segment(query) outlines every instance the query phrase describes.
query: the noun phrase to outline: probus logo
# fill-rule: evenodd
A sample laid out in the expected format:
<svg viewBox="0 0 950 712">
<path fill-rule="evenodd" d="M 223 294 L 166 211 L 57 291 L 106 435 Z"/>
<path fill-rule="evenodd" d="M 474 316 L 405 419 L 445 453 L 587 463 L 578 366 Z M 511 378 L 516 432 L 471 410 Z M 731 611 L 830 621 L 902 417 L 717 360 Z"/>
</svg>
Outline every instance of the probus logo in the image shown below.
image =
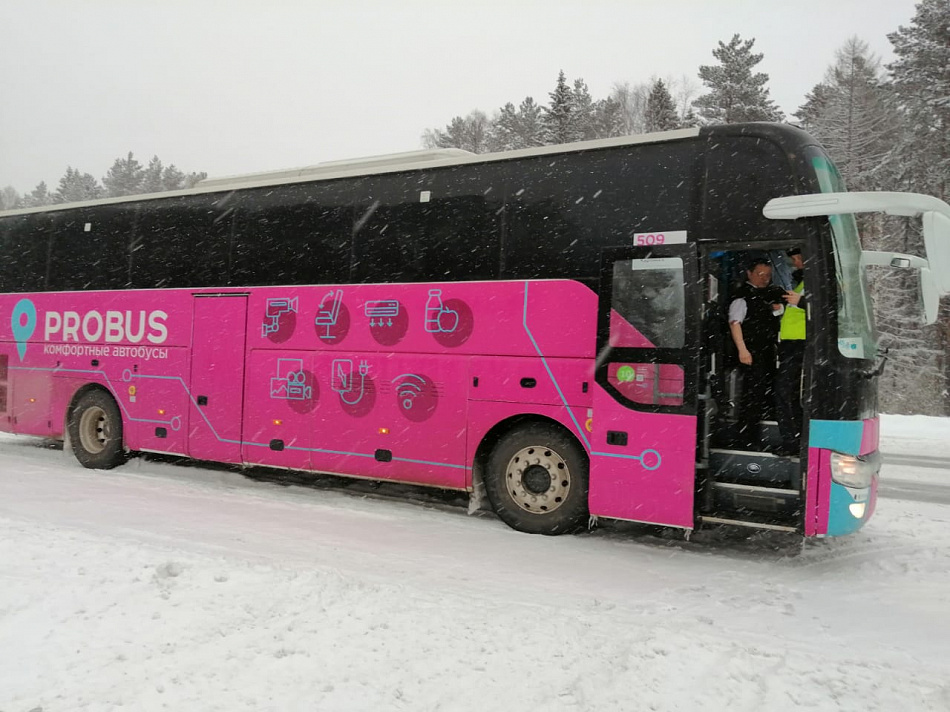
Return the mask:
<svg viewBox="0 0 950 712">
<path fill-rule="evenodd" d="M 76 341 L 116 343 L 127 341 L 133 343 L 139 343 L 144 338 L 152 344 L 160 344 L 166 342 L 168 331 L 165 322 L 168 316 L 166 312 L 159 310 L 148 312 L 141 310 L 137 312 L 108 310 L 105 314 L 92 310 L 82 314 L 74 311 L 49 311 L 45 312 L 44 340 L 48 341 L 57 336 L 64 342 Z"/>
<path fill-rule="evenodd" d="M 20 362 L 25 358 L 27 343 L 36 329 L 37 317 L 36 307 L 30 299 L 24 298 L 15 305 L 11 317 L 11 329 L 17 346 Z"/>
</svg>

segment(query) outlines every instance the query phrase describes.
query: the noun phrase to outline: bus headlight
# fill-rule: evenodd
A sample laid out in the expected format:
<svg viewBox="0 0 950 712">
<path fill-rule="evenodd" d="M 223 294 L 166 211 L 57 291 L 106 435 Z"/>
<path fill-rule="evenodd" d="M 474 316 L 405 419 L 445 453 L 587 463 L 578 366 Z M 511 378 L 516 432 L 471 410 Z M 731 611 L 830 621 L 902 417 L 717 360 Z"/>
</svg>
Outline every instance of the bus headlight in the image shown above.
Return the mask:
<svg viewBox="0 0 950 712">
<path fill-rule="evenodd" d="M 864 489 L 870 487 L 873 478 L 880 470 L 880 456 L 876 451 L 867 455 L 857 456 L 833 452 L 830 459 L 832 479 L 839 484 L 854 489 Z"/>
</svg>

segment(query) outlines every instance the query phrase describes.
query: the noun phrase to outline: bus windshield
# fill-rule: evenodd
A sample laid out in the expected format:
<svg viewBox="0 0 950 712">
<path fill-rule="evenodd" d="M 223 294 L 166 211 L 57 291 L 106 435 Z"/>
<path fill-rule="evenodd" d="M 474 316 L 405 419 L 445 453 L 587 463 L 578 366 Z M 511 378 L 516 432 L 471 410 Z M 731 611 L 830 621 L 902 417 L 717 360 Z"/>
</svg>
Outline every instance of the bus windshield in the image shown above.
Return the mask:
<svg viewBox="0 0 950 712">
<path fill-rule="evenodd" d="M 877 339 L 873 319 L 873 309 L 867 286 L 865 271 L 860 264 L 861 248 L 857 226 L 854 216 L 850 214 L 829 216 L 833 237 L 836 281 L 838 289 L 838 348 L 843 355 L 850 358 L 875 359 Z M 810 159 L 822 193 L 845 192 L 844 182 L 831 160 L 817 148 Z"/>
</svg>

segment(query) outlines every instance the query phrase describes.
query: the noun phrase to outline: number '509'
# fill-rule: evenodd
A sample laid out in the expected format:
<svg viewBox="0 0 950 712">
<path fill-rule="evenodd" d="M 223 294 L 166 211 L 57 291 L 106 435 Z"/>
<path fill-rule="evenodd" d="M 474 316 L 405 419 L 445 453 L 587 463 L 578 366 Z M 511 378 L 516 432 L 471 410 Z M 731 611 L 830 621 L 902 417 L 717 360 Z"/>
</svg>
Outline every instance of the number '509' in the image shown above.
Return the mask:
<svg viewBox="0 0 950 712">
<path fill-rule="evenodd" d="M 665 240 L 665 235 L 662 233 L 658 233 L 654 234 L 637 234 L 635 240 L 635 244 L 640 245 L 653 245 L 664 244 Z"/>
</svg>

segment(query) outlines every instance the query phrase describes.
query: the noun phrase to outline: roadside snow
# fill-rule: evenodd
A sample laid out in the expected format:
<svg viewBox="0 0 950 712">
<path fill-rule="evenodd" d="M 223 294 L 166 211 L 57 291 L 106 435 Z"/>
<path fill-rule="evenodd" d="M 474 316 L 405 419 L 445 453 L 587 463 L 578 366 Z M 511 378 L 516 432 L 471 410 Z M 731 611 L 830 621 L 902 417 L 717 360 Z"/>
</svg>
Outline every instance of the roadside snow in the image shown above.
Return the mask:
<svg viewBox="0 0 950 712">
<path fill-rule="evenodd" d="M 880 426 L 881 450 L 886 453 L 919 455 L 933 457 L 950 458 L 950 418 L 942 417 L 899 415 L 884 414 L 880 415 Z"/>
<path fill-rule="evenodd" d="M 811 542 L 799 556 L 788 540 L 709 533 L 689 541 L 651 535 L 642 527 L 614 526 L 576 537 L 533 537 L 511 531 L 491 516 L 467 517 L 463 502 L 421 494 L 402 502 L 402 491 L 290 486 L 250 480 L 235 473 L 136 460 L 110 473 L 84 470 L 69 456 L 31 439 L 0 436 L 0 711 L 149 710 L 698 710 L 950 710 L 950 546 L 950 506 L 884 499 L 867 528 L 847 539 Z M 885 427 L 894 443 L 901 440 L 887 417 Z M 909 425 L 915 439 L 930 427 Z"/>
</svg>

